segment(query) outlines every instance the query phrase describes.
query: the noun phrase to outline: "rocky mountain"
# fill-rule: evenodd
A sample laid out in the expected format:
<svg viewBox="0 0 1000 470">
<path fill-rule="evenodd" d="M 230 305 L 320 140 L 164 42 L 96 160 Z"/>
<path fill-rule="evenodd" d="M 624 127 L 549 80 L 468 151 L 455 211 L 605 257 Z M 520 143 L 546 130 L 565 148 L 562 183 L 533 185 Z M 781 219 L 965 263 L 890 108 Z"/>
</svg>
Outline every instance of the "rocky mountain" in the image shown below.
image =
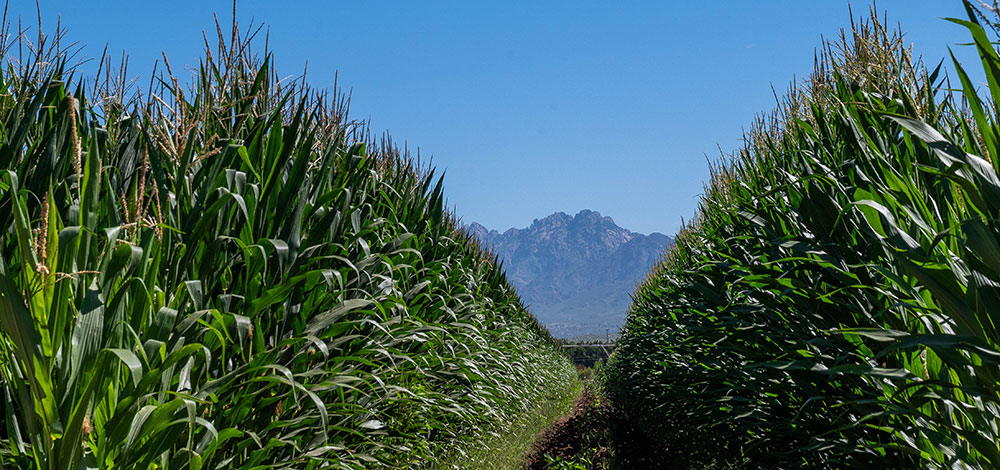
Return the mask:
<svg viewBox="0 0 1000 470">
<path fill-rule="evenodd" d="M 585 209 L 574 216 L 559 212 L 533 222 L 528 228 L 512 228 L 502 233 L 474 223 L 466 227 L 503 260 L 507 275 L 531 311 L 558 337 L 568 337 L 617 331 L 623 323 L 632 292 L 664 250 L 672 243 L 671 237 L 658 233 L 643 235 L 618 226 L 611 218 Z"/>
</svg>

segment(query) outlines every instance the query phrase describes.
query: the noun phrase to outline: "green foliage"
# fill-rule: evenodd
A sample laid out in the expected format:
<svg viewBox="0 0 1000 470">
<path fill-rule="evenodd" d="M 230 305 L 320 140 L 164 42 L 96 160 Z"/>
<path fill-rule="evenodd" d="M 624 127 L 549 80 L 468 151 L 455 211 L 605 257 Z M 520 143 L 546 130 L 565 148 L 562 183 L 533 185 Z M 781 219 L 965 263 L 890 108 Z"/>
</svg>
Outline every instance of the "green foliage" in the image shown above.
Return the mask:
<svg viewBox="0 0 1000 470">
<path fill-rule="evenodd" d="M 143 95 L 126 95 L 126 78 L 97 80 L 90 90 L 67 71 L 65 51 L 41 41 L 15 60 L 9 43 L 0 45 L 9 64 L 0 76 L 0 237 L 0 391 L 6 404 L 0 416 L 0 467 L 64 469 L 89 468 L 418 468 L 461 464 L 462 456 L 526 411 L 553 387 L 574 381 L 572 366 L 546 331 L 525 311 L 493 258 L 483 252 L 445 210 L 441 180 L 417 168 L 385 139 L 377 146 L 362 128 L 347 120 L 343 97 L 310 90 L 303 82 L 278 81 L 271 55 L 254 56 L 251 40 L 234 32 L 231 44 L 206 53 L 188 87 L 181 86 L 168 67 Z"/>
<path fill-rule="evenodd" d="M 561 387 L 553 387 L 545 394 L 536 399 L 533 407 L 516 419 L 515 423 L 508 423 L 484 442 L 481 448 L 470 450 L 461 468 L 479 470 L 523 470 L 525 456 L 531 451 L 533 443 L 542 431 L 558 419 L 571 411 L 574 402 L 583 388 L 583 384 L 577 379 Z"/>
<path fill-rule="evenodd" d="M 594 463 L 593 458 L 591 454 L 595 453 L 597 449 L 589 449 L 581 454 L 584 454 L 573 458 L 553 457 L 547 454 L 545 456 L 547 468 L 553 470 L 587 470 L 591 469 Z"/>
<path fill-rule="evenodd" d="M 582 393 L 576 394 L 571 412 L 556 422 L 539 437 L 522 468 L 537 469 L 585 469 L 648 468 L 643 462 L 633 462 L 626 459 L 616 462 L 615 457 L 621 452 L 628 454 L 641 453 L 642 448 L 632 441 L 628 432 L 623 432 L 620 414 L 615 412 L 601 394 L 599 383 L 603 376 L 602 363 L 598 362 L 595 368 L 576 366 L 582 385 Z"/>
<path fill-rule="evenodd" d="M 570 343 L 563 346 L 566 352 L 574 363 L 578 366 L 593 367 L 600 362 L 606 360 L 609 356 L 614 347 L 613 345 L 604 345 L 600 344 L 596 345 L 578 344 L 574 344 Z"/>
<path fill-rule="evenodd" d="M 955 63 L 964 91 L 959 97 L 942 88 L 938 70 L 928 73 L 913 64 L 899 34 L 891 35 L 876 21 L 856 24 L 851 39 L 828 45 L 806 90 L 793 90 L 779 111 L 747 133 L 747 146 L 728 164 L 715 169 L 695 222 L 684 229 L 668 257 L 638 290 L 617 352 L 609 364 L 609 394 L 656 439 L 678 468 L 697 468 L 715 459 L 744 468 L 991 468 L 1000 467 L 1000 335 L 996 316 L 1000 303 L 1000 187 L 996 101 L 1000 91 L 1000 59 L 970 6 L 969 21 L 952 20 L 968 28 L 983 59 L 991 100 L 981 98 L 959 64 Z"/>
</svg>

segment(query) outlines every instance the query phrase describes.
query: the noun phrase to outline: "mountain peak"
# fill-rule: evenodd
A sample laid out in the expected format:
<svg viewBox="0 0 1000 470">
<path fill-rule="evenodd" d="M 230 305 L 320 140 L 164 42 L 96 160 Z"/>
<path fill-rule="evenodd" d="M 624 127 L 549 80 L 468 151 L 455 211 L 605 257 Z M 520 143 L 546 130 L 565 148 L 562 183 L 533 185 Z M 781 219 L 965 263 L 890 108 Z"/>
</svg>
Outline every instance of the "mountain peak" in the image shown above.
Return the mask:
<svg viewBox="0 0 1000 470">
<path fill-rule="evenodd" d="M 546 227 L 555 227 L 564 226 L 569 223 L 572 219 L 568 214 L 560 211 L 552 214 L 541 219 L 534 219 L 532 223 L 527 229 L 536 229 Z"/>
<path fill-rule="evenodd" d="M 580 219 L 584 220 L 595 221 L 600 220 L 603 218 L 599 212 L 587 209 L 583 209 L 574 216 L 574 220 Z M 604 217 L 604 219 L 610 220 L 610 217 Z"/>
<path fill-rule="evenodd" d="M 572 216 L 561 211 L 533 221 L 529 228 L 513 228 L 501 233 L 473 222 L 468 227 L 469 232 L 478 237 L 503 260 L 507 276 L 531 311 L 556 335 L 565 337 L 591 333 L 604 333 L 606 328 L 616 329 L 623 323 L 632 290 L 673 240 L 661 234 L 642 235 L 618 226 L 611 217 L 602 216 L 599 212 L 585 209 Z"/>
</svg>

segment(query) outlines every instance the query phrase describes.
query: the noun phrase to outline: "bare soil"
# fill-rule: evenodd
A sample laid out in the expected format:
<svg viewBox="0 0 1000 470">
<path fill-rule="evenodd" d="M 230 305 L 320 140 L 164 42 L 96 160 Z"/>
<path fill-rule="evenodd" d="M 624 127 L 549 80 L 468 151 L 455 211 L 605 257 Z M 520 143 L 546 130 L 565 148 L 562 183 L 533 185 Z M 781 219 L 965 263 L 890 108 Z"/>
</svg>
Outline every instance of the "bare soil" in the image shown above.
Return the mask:
<svg viewBox="0 0 1000 470">
<path fill-rule="evenodd" d="M 621 412 L 606 400 L 598 400 L 587 386 L 575 403 L 570 413 L 560 418 L 540 433 L 526 459 L 524 468 L 528 470 L 547 470 L 546 455 L 568 461 L 582 462 L 581 455 L 590 461 L 587 468 L 594 470 L 654 470 L 668 468 L 666 464 L 638 429 L 634 428 Z"/>
</svg>

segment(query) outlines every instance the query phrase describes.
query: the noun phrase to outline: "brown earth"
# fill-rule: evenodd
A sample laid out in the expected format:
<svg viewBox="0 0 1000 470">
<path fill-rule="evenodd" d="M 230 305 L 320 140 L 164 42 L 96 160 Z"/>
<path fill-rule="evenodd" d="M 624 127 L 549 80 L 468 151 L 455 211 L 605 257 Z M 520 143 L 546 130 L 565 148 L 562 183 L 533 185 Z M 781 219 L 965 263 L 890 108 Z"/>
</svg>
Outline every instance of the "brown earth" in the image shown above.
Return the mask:
<svg viewBox="0 0 1000 470">
<path fill-rule="evenodd" d="M 547 466 L 545 456 L 560 457 L 569 461 L 582 455 L 590 458 L 591 462 L 589 468 L 593 470 L 629 469 L 642 470 L 654 470 L 666 468 L 665 464 L 639 430 L 634 428 L 621 412 L 606 400 L 597 398 L 587 387 L 575 403 L 569 414 L 560 418 L 538 435 L 525 462 L 524 468 L 528 470 L 545 470 Z"/>
</svg>

